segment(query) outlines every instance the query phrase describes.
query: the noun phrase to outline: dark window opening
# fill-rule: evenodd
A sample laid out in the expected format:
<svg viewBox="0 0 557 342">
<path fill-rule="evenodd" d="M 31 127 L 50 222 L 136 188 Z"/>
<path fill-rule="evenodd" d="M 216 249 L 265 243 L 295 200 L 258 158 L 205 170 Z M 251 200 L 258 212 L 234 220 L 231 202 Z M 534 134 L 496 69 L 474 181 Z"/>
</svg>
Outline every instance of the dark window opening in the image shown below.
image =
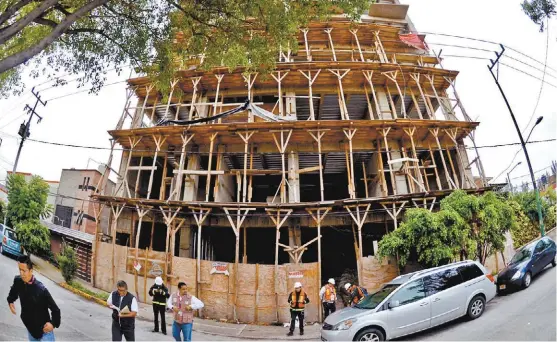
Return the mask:
<svg viewBox="0 0 557 342">
<path fill-rule="evenodd" d="M 54 219 L 54 223 L 58 225 L 61 225 L 68 228 L 71 228 L 73 212 L 73 208 L 72 207 L 57 205 L 56 207 Z"/>
<path fill-rule="evenodd" d="M 116 244 L 118 245 L 125 246 L 129 246 L 130 236 L 130 235 L 131 234 L 127 233 L 116 232 Z"/>
</svg>

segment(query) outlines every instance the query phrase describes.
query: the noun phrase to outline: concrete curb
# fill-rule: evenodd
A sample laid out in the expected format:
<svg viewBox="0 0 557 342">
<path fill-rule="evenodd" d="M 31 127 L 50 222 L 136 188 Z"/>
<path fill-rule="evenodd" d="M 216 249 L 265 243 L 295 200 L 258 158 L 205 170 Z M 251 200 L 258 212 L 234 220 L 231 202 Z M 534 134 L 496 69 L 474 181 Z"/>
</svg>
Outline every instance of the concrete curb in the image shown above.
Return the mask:
<svg viewBox="0 0 557 342">
<path fill-rule="evenodd" d="M 71 292 L 84 298 L 88 300 L 96 303 L 105 307 L 107 307 L 106 301 L 103 300 L 90 295 L 80 290 L 75 288 L 68 284 L 64 282 L 60 283 L 57 283 L 58 285 Z"/>
</svg>

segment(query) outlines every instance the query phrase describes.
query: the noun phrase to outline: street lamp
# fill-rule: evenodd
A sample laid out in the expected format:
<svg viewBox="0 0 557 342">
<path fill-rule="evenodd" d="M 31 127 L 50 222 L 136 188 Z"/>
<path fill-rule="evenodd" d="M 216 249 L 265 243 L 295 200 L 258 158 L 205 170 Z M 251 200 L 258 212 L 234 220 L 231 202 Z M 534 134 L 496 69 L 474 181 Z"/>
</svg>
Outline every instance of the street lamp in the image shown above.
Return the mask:
<svg viewBox="0 0 557 342">
<path fill-rule="evenodd" d="M 513 188 L 511 183 L 510 174 L 517 166 L 521 164 L 521 162 L 518 162 L 507 174 L 508 183 L 510 188 L 511 193 L 514 193 Z"/>
<path fill-rule="evenodd" d="M 543 116 L 540 116 L 536 121 L 529 134 L 527 140 L 526 138 L 526 143 L 528 143 L 531 135 L 535 127 L 543 120 Z"/>
</svg>

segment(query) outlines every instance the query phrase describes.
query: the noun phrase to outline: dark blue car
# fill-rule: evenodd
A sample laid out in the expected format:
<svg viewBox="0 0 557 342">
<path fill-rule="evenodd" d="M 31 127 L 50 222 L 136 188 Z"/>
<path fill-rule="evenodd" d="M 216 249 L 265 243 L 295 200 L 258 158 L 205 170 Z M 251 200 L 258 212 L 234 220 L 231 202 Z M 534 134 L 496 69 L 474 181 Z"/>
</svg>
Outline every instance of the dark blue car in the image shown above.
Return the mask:
<svg viewBox="0 0 557 342">
<path fill-rule="evenodd" d="M 16 257 L 22 256 L 24 254 L 24 250 L 17 238 L 15 231 L 8 227 L 0 223 L 0 237 L 1 241 L 0 246 L 0 254 L 10 254 Z"/>
<path fill-rule="evenodd" d="M 497 287 L 498 293 L 503 293 L 512 289 L 526 288 L 530 286 L 533 277 L 543 270 L 547 265 L 552 264 L 554 268 L 557 264 L 556 257 L 557 252 L 556 248 L 556 244 L 553 240 L 546 236 L 531 243 L 521 248 L 512 258 L 508 266 L 499 273 L 497 277 Z"/>
</svg>

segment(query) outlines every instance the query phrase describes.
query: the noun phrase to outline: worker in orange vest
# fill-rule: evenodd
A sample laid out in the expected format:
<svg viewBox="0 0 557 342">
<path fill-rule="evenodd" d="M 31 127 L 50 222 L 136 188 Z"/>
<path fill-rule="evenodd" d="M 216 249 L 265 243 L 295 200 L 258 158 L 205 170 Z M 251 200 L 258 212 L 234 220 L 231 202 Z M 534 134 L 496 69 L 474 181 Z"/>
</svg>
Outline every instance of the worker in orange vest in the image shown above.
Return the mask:
<svg viewBox="0 0 557 342">
<path fill-rule="evenodd" d="M 309 303 L 309 299 L 307 295 L 303 290 L 301 282 L 296 282 L 294 285 L 294 291 L 289 294 L 288 301 L 290 305 L 291 319 L 290 329 L 287 336 L 293 336 L 293 334 L 295 327 L 296 318 L 298 318 L 299 322 L 300 335 L 304 335 L 304 313 L 305 305 Z"/>
<path fill-rule="evenodd" d="M 357 285 L 353 285 L 349 283 L 345 283 L 345 290 L 350 294 L 350 298 L 351 306 L 353 306 L 357 304 L 367 295 L 367 291 L 366 289 L 362 287 Z"/>
<path fill-rule="evenodd" d="M 336 298 L 335 280 L 332 278 L 330 278 L 327 284 L 322 287 L 319 294 L 322 302 L 324 313 L 324 319 L 326 319 L 328 315 L 336 311 Z"/>
</svg>

